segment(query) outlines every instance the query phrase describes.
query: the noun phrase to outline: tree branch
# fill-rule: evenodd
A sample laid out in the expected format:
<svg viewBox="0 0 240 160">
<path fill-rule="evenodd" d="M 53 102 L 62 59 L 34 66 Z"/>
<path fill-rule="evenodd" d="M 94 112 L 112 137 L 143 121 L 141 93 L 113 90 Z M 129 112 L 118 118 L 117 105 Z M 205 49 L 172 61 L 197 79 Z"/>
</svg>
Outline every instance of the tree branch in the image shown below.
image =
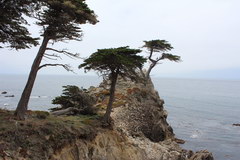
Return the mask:
<svg viewBox="0 0 240 160">
<path fill-rule="evenodd" d="M 59 50 L 51 48 L 46 48 L 46 50 L 48 50 L 63 54 L 73 59 L 76 58 L 80 58 L 79 55 L 79 53 L 76 53 L 74 54 L 67 51 L 65 50 L 67 49 Z"/>
<path fill-rule="evenodd" d="M 45 53 L 44 55 L 44 59 L 45 58 L 52 60 L 54 60 L 63 59 L 61 57 L 56 54 L 49 54 Z"/>
<path fill-rule="evenodd" d="M 60 66 L 64 68 L 66 70 L 74 73 L 74 71 L 72 70 L 70 65 L 66 64 L 46 64 L 39 66 L 38 70 L 39 70 L 45 67 L 52 66 Z"/>
<path fill-rule="evenodd" d="M 46 55 L 43 56 L 43 57 L 48 59 L 51 60 L 57 60 L 57 58 L 53 58 Z"/>
<path fill-rule="evenodd" d="M 153 52 L 153 48 L 150 49 L 150 54 L 148 58 L 151 62 L 155 61 L 152 59 Z"/>
</svg>

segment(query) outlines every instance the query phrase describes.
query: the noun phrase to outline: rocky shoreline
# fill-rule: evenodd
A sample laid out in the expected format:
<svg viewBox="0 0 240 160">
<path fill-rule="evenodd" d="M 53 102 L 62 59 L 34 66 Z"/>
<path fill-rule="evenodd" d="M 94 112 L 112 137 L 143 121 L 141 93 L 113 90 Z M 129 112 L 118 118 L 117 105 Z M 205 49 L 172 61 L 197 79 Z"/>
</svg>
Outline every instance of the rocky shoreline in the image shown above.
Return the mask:
<svg viewBox="0 0 240 160">
<path fill-rule="evenodd" d="M 119 79 L 116 88 L 115 98 L 113 110 L 111 115 L 113 123 L 110 128 L 102 128 L 99 118 L 105 110 L 109 95 L 109 82 L 105 81 L 97 87 L 90 87 L 86 92 L 97 99 L 95 106 L 99 111 L 98 115 L 94 116 L 56 116 L 43 112 L 29 112 L 27 121 L 18 121 L 13 119 L 13 112 L 0 110 L 0 135 L 1 139 L 0 146 L 0 159 L 10 160 L 19 159 L 29 160 L 30 159 L 43 160 L 47 159 L 52 160 L 76 160 L 80 159 L 85 160 L 213 160 L 212 154 L 206 150 L 195 152 L 181 148 L 178 143 L 183 142 L 175 137 L 173 130 L 167 122 L 167 112 L 164 108 L 164 101 L 159 96 L 158 92 L 155 91 L 152 82 L 146 84 L 140 83 L 134 83 L 127 80 Z"/>
</svg>

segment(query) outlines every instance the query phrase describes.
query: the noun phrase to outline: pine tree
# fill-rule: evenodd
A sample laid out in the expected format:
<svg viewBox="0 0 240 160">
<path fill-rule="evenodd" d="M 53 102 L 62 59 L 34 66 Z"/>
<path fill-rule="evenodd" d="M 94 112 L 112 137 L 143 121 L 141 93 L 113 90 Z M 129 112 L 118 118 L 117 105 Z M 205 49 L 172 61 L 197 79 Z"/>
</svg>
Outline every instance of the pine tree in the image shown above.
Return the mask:
<svg viewBox="0 0 240 160">
<path fill-rule="evenodd" d="M 114 99 L 115 88 L 117 81 L 118 76 L 124 77 L 128 77 L 132 79 L 136 79 L 136 76 L 139 74 L 135 71 L 138 69 L 141 69 L 146 59 L 141 56 L 136 55 L 142 51 L 138 49 L 131 49 L 128 47 L 119 47 L 121 48 L 100 49 L 96 52 L 91 55 L 88 59 L 84 60 L 84 63 L 79 66 L 79 68 L 83 68 L 87 71 L 91 70 L 95 70 L 103 76 L 107 76 L 110 80 L 111 81 L 110 92 L 110 96 L 105 115 L 104 116 L 103 120 L 104 124 L 109 124 L 110 122 L 110 116 Z"/>
<path fill-rule="evenodd" d="M 37 24 L 43 28 L 43 31 L 41 35 L 43 38 L 41 45 L 34 61 L 32 65 L 28 80 L 22 94 L 16 110 L 15 115 L 20 119 L 24 119 L 26 113 L 31 92 L 38 72 L 41 68 L 49 66 L 61 66 L 68 70 L 70 70 L 68 65 L 60 64 L 46 64 L 40 65 L 43 57 L 49 58 L 53 57 L 57 58 L 58 57 L 55 53 L 50 55 L 44 52 L 49 51 L 53 51 L 58 53 L 67 55 L 72 57 L 76 57 L 79 55 L 70 53 L 65 50 L 58 50 L 48 47 L 49 42 L 55 43 L 56 42 L 68 40 L 81 40 L 82 34 L 79 24 L 84 24 L 86 23 L 95 24 L 98 22 L 96 16 L 92 10 L 90 10 L 84 0 L 45 0 L 46 7 L 42 8 L 42 9 L 35 13 L 35 16 L 38 20 Z"/>
</svg>

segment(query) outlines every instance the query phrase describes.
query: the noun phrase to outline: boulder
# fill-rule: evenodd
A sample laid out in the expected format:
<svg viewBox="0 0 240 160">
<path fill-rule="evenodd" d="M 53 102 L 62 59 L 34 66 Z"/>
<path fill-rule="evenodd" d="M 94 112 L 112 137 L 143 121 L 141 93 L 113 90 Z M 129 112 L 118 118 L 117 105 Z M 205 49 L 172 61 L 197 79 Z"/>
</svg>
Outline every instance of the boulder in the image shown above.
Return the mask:
<svg viewBox="0 0 240 160">
<path fill-rule="evenodd" d="M 203 151 L 199 151 L 193 154 L 189 159 L 190 160 L 214 160 L 212 153 L 210 153 L 210 152 L 206 150 L 201 150 Z"/>
</svg>

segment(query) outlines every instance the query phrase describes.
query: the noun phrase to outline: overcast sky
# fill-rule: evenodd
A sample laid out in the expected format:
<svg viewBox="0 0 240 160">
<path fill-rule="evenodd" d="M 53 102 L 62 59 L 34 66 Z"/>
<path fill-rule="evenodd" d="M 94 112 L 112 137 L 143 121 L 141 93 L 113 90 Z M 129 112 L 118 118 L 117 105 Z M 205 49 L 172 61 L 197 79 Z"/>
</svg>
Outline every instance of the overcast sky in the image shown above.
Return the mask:
<svg viewBox="0 0 240 160">
<path fill-rule="evenodd" d="M 142 46 L 144 40 L 163 39 L 169 41 L 175 49 L 171 52 L 182 57 L 182 63 L 177 63 L 164 61 L 153 70 L 152 76 L 181 77 L 194 78 L 198 77 L 209 78 L 240 78 L 240 1 L 238 0 L 149 0 L 86 0 L 90 8 L 94 10 L 97 15 L 100 22 L 95 25 L 85 25 L 81 27 L 84 33 L 83 41 L 79 42 L 59 43 L 52 46 L 59 49 L 66 48 L 73 52 L 79 52 L 82 57 L 87 57 L 98 49 L 112 47 L 129 46 L 132 48 L 138 48 Z M 38 47 L 32 49 L 17 51 L 5 49 L 0 49 L 0 74 L 28 74 L 32 63 L 38 49 Z M 44 68 L 39 74 L 70 74 L 61 68 Z M 76 68 L 81 62 L 81 60 L 74 60 L 64 57 L 63 63 L 71 64 L 78 74 L 83 74 L 84 72 Z M 40 28 L 33 25 L 30 27 L 32 34 L 37 36 Z"/>
</svg>

